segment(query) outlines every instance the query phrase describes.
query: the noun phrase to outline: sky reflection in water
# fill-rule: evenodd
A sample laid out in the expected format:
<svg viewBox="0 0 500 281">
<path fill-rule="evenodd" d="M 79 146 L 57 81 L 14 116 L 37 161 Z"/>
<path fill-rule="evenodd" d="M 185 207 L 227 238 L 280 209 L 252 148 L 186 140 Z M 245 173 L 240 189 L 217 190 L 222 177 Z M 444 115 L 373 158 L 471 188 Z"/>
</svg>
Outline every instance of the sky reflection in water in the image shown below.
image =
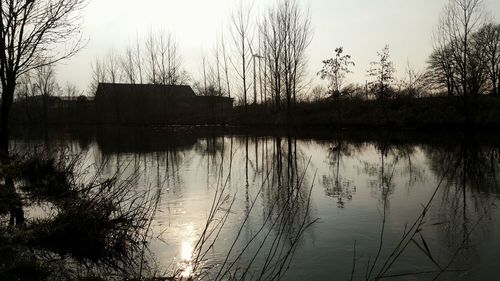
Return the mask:
<svg viewBox="0 0 500 281">
<path fill-rule="evenodd" d="M 139 169 L 140 177 L 136 183 L 137 187 L 152 185 L 163 189 L 160 207 L 153 226 L 154 237 L 159 237 L 163 241 L 152 241 L 152 248 L 160 263 L 168 267 L 172 262 L 183 269 L 182 277 L 193 275 L 193 250 L 206 222 L 216 187 L 224 180 L 228 180 L 229 191 L 237 197 L 227 224 L 207 258 L 211 264 L 219 264 L 223 261 L 238 228 L 256 197 L 257 212 L 253 212 L 248 219 L 249 223 L 242 230 L 242 242 L 236 245 L 241 247 L 256 232 L 283 188 L 292 181 L 303 176 L 304 186 L 314 185 L 311 197 L 310 216 L 321 220 L 305 233 L 287 275 L 289 280 L 326 280 L 334 274 L 340 279 L 348 279 L 352 266 L 354 240 L 357 244 L 357 278 L 364 277 L 367 262 L 376 255 L 380 237 L 383 209 L 387 212 L 382 256 L 387 256 L 399 240 L 405 228 L 415 220 L 441 180 L 445 182 L 439 191 L 422 232 L 436 260 L 443 264 L 453 256 L 466 230 L 471 228 L 479 219 L 484 220 L 470 238 L 472 247 L 460 252 L 455 264 L 459 268 L 467 266 L 466 273 L 450 273 L 445 276 L 457 280 L 483 280 L 500 276 L 493 261 L 500 255 L 500 248 L 494 237 L 500 235 L 498 211 L 491 204 L 498 204 L 498 183 L 499 151 L 497 146 L 472 145 L 459 142 L 447 145 L 390 143 L 335 140 L 298 140 L 290 138 L 227 137 L 189 139 L 177 146 L 157 147 L 138 143 L 128 146 L 121 145 L 120 151 L 108 150 L 109 145 L 93 140 L 85 149 L 88 162 L 105 163 L 107 172 L 112 175 L 119 167 L 125 173 Z M 411 246 L 394 267 L 394 274 L 417 270 L 430 270 L 434 266 L 416 247 Z M 65 143 L 75 150 L 80 150 L 76 142 L 69 141 Z M 417 276 L 407 280 L 428 280 L 430 276 Z M 30 146 L 35 142 L 19 141 L 17 146 Z M 265 186 L 263 193 L 257 192 L 264 182 Z"/>
</svg>

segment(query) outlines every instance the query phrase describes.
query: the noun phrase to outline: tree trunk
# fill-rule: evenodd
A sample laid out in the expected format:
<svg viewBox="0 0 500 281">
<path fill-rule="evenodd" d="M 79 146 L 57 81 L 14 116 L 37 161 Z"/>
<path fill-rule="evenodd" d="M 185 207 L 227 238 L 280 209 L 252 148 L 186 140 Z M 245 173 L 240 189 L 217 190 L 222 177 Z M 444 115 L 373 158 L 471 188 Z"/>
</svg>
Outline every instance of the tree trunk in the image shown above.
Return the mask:
<svg viewBox="0 0 500 281">
<path fill-rule="evenodd" d="M 13 100 L 14 91 L 15 87 L 14 84 L 7 84 L 7 86 L 3 89 L 2 96 L 1 112 L 0 119 L 0 151 L 1 157 L 8 157 L 9 139 L 9 125 L 8 127 L 9 120 L 9 116 L 11 107 Z"/>
<path fill-rule="evenodd" d="M 500 72 L 497 78 L 497 84 L 498 82 L 497 86 L 497 90 L 496 94 L 499 95 L 500 95 Z"/>
</svg>

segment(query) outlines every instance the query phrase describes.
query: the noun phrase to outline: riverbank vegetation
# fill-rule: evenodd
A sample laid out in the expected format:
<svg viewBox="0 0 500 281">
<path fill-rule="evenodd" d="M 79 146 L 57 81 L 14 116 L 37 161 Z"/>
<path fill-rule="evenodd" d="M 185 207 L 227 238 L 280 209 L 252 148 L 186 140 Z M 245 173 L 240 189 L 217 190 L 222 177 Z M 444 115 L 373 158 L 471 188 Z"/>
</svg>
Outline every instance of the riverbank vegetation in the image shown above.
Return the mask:
<svg viewBox="0 0 500 281">
<path fill-rule="evenodd" d="M 120 175 L 110 178 L 103 178 L 97 167 L 94 174 L 86 174 L 80 158 L 60 151 L 57 156 L 51 156 L 41 153 L 34 155 L 12 155 L 10 163 L 1 165 L 0 169 L 2 177 L 0 208 L 0 250 L 3 260 L 0 264 L 0 280 L 78 280 L 100 276 L 121 276 L 125 278 L 142 275 L 149 267 L 143 243 L 148 235 L 148 224 L 155 207 L 154 192 L 136 190 L 130 180 Z"/>
</svg>

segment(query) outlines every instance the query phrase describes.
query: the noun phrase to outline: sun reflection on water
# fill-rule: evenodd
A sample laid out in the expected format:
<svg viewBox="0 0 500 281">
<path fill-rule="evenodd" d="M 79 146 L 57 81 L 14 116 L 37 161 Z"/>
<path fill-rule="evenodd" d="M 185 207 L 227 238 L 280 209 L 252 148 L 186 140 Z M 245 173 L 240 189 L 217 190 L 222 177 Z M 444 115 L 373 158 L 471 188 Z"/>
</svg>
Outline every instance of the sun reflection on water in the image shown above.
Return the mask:
<svg viewBox="0 0 500 281">
<path fill-rule="evenodd" d="M 183 278 L 187 278 L 191 277 L 194 273 L 194 269 L 193 252 L 194 251 L 193 244 L 194 228 L 192 224 L 186 226 L 186 230 L 181 246 L 180 253 L 181 263 L 180 261 L 181 275 Z"/>
<path fill-rule="evenodd" d="M 192 260 L 193 250 L 193 248 L 190 242 L 186 241 L 183 241 L 182 244 L 181 251 L 181 255 L 182 261 L 187 262 Z"/>
</svg>

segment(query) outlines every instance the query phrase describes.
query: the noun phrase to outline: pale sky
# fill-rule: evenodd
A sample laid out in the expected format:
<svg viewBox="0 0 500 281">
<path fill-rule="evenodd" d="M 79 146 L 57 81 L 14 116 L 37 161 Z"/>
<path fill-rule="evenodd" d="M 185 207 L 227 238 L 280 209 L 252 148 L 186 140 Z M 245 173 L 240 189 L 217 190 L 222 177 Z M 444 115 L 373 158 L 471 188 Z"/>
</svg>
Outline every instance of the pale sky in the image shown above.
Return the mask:
<svg viewBox="0 0 500 281">
<path fill-rule="evenodd" d="M 343 46 L 346 53 L 350 54 L 355 62 L 354 73 L 348 77 L 349 82 L 363 82 L 368 79 L 366 72 L 370 61 L 377 60 L 376 52 L 388 44 L 398 77 L 402 77 L 408 60 L 416 69 L 422 69 L 432 49 L 432 35 L 438 22 L 439 16 L 447 0 L 298 0 L 305 9 L 309 9 L 312 21 L 313 39 L 308 51 L 309 57 L 309 71 L 313 77 L 321 68 L 321 61 L 333 56 L 333 50 L 339 46 Z M 130 40 L 135 40 L 136 35 L 146 35 L 151 30 L 163 29 L 174 34 L 178 41 L 185 68 L 195 78 L 200 78 L 202 54 L 210 52 L 214 45 L 218 34 L 226 30 L 229 23 L 229 16 L 236 4 L 235 0 L 90 0 L 84 12 L 84 25 L 83 34 L 90 40 L 85 49 L 71 59 L 58 66 L 58 80 L 61 85 L 69 82 L 86 91 L 90 82 L 91 60 L 97 56 L 103 56 L 112 49 L 123 50 Z M 484 0 L 491 19 L 498 23 L 500 16 L 500 0 Z M 256 21 L 265 9 L 274 4 L 275 0 L 254 0 L 253 15 Z"/>
</svg>

